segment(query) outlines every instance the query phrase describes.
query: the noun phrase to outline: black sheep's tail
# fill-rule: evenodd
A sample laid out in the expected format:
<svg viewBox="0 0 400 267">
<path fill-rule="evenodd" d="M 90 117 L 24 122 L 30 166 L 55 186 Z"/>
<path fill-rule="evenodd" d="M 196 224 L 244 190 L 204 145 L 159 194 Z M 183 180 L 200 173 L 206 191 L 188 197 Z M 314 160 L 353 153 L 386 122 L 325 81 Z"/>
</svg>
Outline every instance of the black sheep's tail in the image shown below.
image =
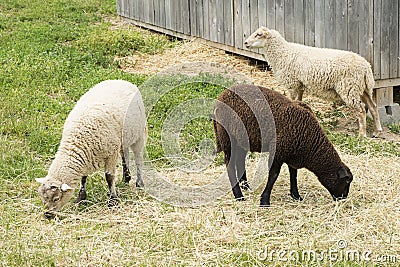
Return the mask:
<svg viewBox="0 0 400 267">
<path fill-rule="evenodd" d="M 217 122 L 214 114 L 212 114 L 209 117 L 211 121 L 212 120 L 213 123 L 214 133 L 216 141 L 216 145 L 217 145 L 215 153 L 217 154 L 223 151 L 222 150 L 221 144 L 219 138 L 220 135 L 218 133 L 218 122 Z"/>
</svg>

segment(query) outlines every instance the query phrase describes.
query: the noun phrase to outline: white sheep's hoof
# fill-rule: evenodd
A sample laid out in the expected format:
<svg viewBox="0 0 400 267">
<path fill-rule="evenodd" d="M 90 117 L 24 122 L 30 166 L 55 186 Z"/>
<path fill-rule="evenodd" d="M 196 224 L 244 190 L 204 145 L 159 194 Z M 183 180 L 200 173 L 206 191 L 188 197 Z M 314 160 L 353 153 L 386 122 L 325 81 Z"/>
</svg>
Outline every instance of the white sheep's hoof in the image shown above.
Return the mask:
<svg viewBox="0 0 400 267">
<path fill-rule="evenodd" d="M 376 131 L 378 132 L 374 131 L 372 135 L 373 138 L 377 138 L 381 135 L 382 131 L 382 129 L 380 130 Z"/>
</svg>

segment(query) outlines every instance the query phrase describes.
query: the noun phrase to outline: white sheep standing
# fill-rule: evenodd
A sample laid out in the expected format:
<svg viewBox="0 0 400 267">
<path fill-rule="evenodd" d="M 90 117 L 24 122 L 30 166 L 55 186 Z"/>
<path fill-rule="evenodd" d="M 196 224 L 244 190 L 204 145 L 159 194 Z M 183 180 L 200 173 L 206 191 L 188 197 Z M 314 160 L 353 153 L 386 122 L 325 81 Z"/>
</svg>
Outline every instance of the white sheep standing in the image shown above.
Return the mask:
<svg viewBox="0 0 400 267">
<path fill-rule="evenodd" d="M 70 113 L 65 122 L 60 145 L 53 161 L 45 178 L 35 179 L 42 184 L 39 188 L 39 192 L 48 211 L 44 214 L 49 218 L 53 217 L 52 211 L 57 211 L 70 200 L 81 178 L 82 184 L 78 199 L 78 203 L 86 198 L 86 176 L 104 167 L 106 178 L 110 192 L 110 205 L 117 204 L 117 197 L 115 185 L 116 164 L 120 153 L 123 161 L 123 174 L 126 183 L 130 181 L 129 167 L 129 149 L 133 150 L 137 171 L 137 186 L 143 186 L 141 177 L 142 171 L 144 147 L 147 139 L 147 126 L 144 106 L 141 95 L 137 87 L 130 82 L 119 80 L 107 80 L 96 85 L 83 95 Z"/>
<path fill-rule="evenodd" d="M 352 52 L 334 49 L 321 48 L 311 47 L 286 41 L 278 31 L 264 27 L 260 27 L 244 41 L 247 48 L 263 48 L 268 62 L 272 67 L 276 79 L 289 91 L 291 99 L 302 100 L 303 91 L 304 92 L 329 100 L 334 100 L 341 99 L 350 107 L 354 108 L 357 112 L 359 123 L 359 136 L 366 137 L 366 112 L 363 101 L 370 111 L 374 121 L 374 128 L 373 135 L 377 137 L 382 130 L 376 105 L 371 98 L 373 92 L 374 82 L 372 70 L 370 64 L 362 57 Z"/>
</svg>

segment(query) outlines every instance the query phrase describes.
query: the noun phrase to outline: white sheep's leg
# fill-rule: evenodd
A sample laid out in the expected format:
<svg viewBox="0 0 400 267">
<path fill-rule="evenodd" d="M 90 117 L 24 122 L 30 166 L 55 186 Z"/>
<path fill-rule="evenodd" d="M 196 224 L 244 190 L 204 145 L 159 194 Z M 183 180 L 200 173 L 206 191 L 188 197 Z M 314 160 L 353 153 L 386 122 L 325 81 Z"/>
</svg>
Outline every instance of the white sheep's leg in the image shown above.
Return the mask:
<svg viewBox="0 0 400 267">
<path fill-rule="evenodd" d="M 302 101 L 303 93 L 305 88 L 304 88 L 303 84 L 299 81 L 298 81 L 290 79 L 288 80 L 284 80 L 282 83 L 283 86 L 286 87 L 289 93 L 291 99 L 294 100 Z"/>
<path fill-rule="evenodd" d="M 110 198 L 109 207 L 114 206 L 118 204 L 118 199 L 115 186 L 116 178 L 115 174 L 116 172 L 116 162 L 117 156 L 111 158 L 106 162 L 105 171 L 105 175 L 107 183 L 109 188 Z"/>
<path fill-rule="evenodd" d="M 124 150 L 121 154 L 122 159 L 123 173 L 124 182 L 128 184 L 131 179 L 131 176 L 129 168 L 129 148 L 125 149 Z"/>
<path fill-rule="evenodd" d="M 364 102 L 371 113 L 374 123 L 374 129 L 373 136 L 377 138 L 382 131 L 382 128 L 379 116 L 379 113 L 378 113 L 376 104 L 375 104 L 368 93 L 364 91 L 363 95 L 361 97 L 362 101 Z"/>
<path fill-rule="evenodd" d="M 366 133 L 366 111 L 362 103 L 360 103 L 358 109 L 358 114 L 359 128 L 359 132 L 358 137 L 360 138 L 364 138 L 367 136 Z"/>
<path fill-rule="evenodd" d="M 137 174 L 136 187 L 141 188 L 145 187 L 144 186 L 144 183 L 142 177 L 143 159 L 144 150 L 144 146 L 143 142 L 139 142 L 139 143 L 132 146 L 132 149 L 134 153 L 134 156 L 137 169 Z"/>
</svg>

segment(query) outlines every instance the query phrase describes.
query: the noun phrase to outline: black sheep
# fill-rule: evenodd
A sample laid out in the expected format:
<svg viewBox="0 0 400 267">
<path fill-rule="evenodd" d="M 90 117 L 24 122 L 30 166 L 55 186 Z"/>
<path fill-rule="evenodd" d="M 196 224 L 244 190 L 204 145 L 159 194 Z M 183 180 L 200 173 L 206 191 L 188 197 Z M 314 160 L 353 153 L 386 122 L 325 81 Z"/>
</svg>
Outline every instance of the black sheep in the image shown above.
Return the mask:
<svg viewBox="0 0 400 267">
<path fill-rule="evenodd" d="M 349 191 L 350 184 L 353 178 L 351 171 L 341 160 L 338 154 L 319 124 L 314 114 L 308 106 L 301 102 L 293 101 L 279 93 L 266 88 L 250 85 L 236 85 L 222 92 L 216 101 L 213 119 L 217 148 L 217 152 L 224 152 L 224 158 L 233 192 L 236 199 L 243 199 L 241 188 L 248 189 L 245 167 L 245 158 L 248 151 L 255 152 L 270 152 L 269 173 L 267 185 L 261 196 L 260 206 L 269 206 L 271 190 L 279 174 L 281 167 L 285 162 L 289 167 L 290 179 L 290 192 L 292 197 L 297 200 L 302 200 L 297 188 L 297 169 L 306 168 L 315 174 L 323 186 L 328 190 L 335 200 L 346 198 Z"/>
</svg>

